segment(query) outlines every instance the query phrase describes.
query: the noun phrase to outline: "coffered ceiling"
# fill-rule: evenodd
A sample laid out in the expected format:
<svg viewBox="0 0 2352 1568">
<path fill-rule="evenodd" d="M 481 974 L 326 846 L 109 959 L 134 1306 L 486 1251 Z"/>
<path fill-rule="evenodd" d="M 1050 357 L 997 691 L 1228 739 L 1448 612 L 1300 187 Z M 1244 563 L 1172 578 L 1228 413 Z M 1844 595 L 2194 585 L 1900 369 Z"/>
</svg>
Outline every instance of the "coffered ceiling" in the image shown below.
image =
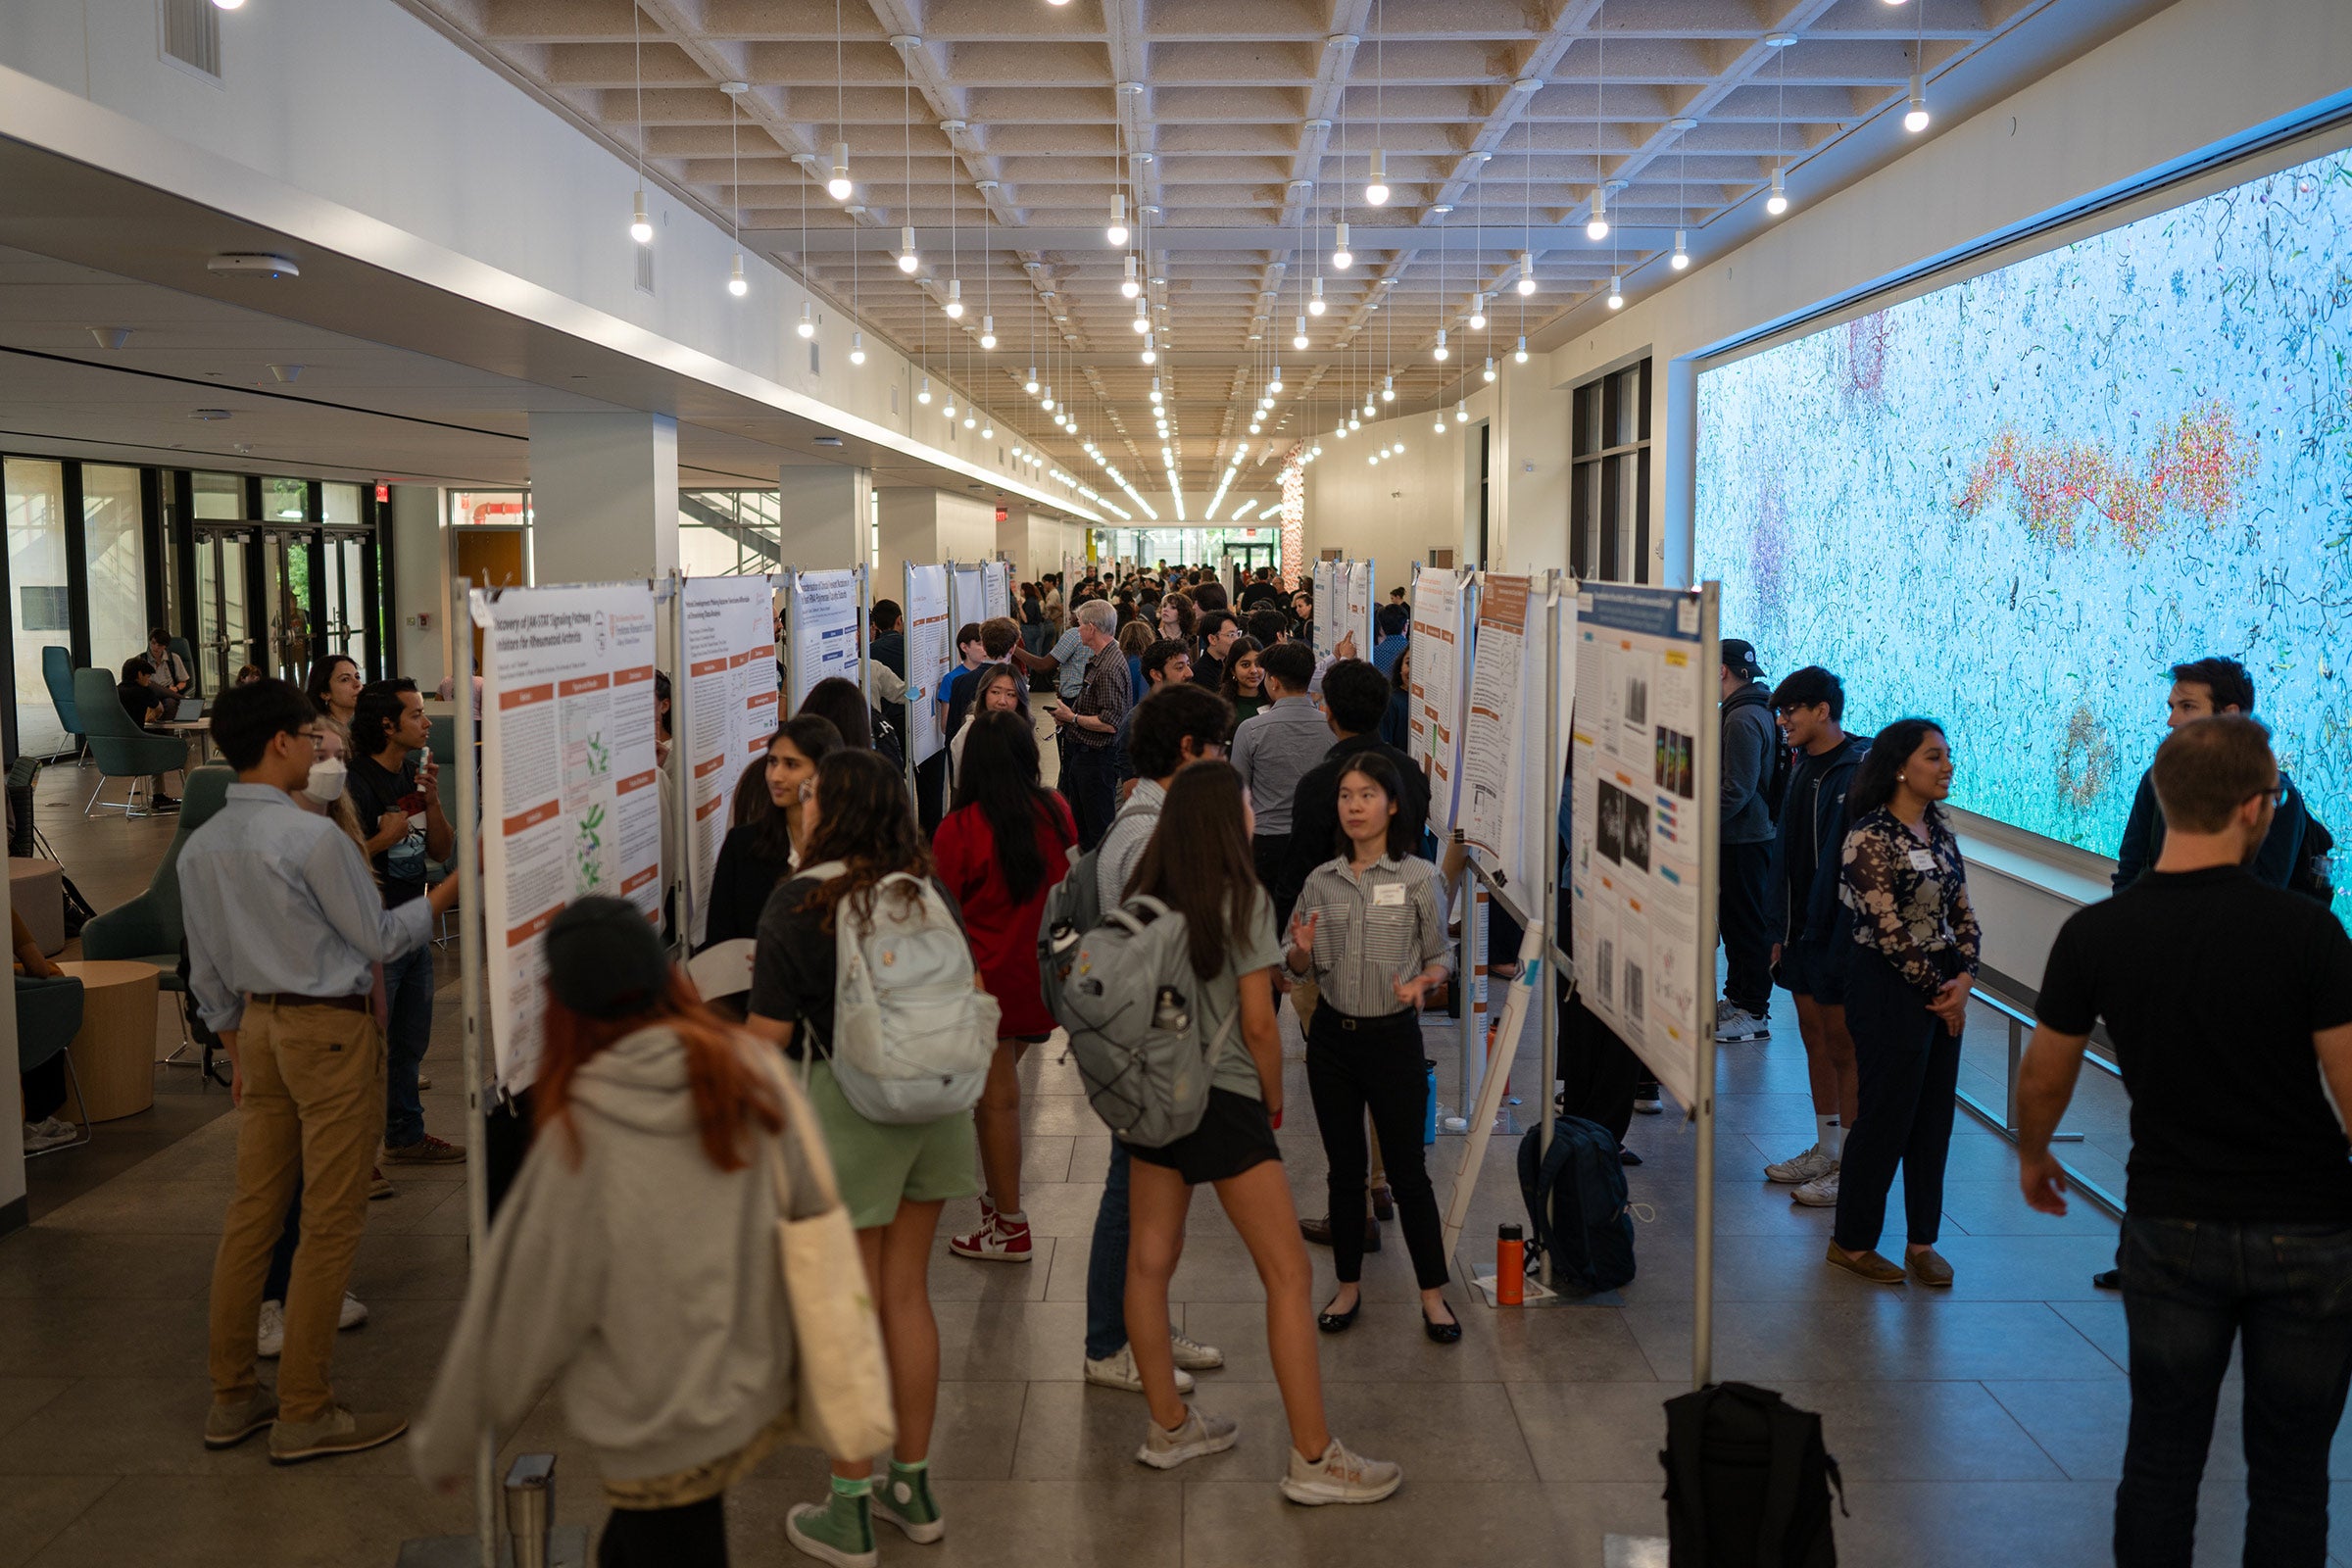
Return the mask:
<svg viewBox="0 0 2352 1568">
<path fill-rule="evenodd" d="M 760 250 L 803 272 L 873 329 L 969 386 L 1081 475 L 1080 435 L 1148 488 L 1159 488 L 1163 465 L 1148 395 L 1159 377 L 1181 479 L 1198 495 L 1233 453 L 1316 432 L 1393 374 L 1401 407 L 1452 402 L 1524 335 L 1535 340 L 1628 277 L 1628 292 L 1657 286 L 1679 233 L 1702 256 L 1753 227 L 1776 169 L 1804 199 L 1808 164 L 1868 129 L 1896 157 L 1915 70 L 1932 110 L 1962 79 L 1976 98 L 2022 84 L 2058 63 L 2001 43 L 2049 11 L 2118 9 L 2110 0 L 402 0 L 533 89 Z M 1020 388 L 1031 363 L 1079 414 L 1081 431 L 1064 439 Z M 1122 279 L 1136 257 L 1156 363 L 1147 367 Z M 1278 364 L 1286 386 L 1259 436 L 1248 431 L 1254 403 Z M 911 277 L 894 265 L 904 226 L 913 226 L 921 265 Z M 842 143 L 854 191 L 842 202 L 824 189 Z M 1384 156 L 1389 200 L 1365 204 L 1374 153 Z M 1121 202 L 1134 239 L 1123 249 L 1105 235 Z M 1348 223 L 1352 266 L 1336 266 L 1335 223 Z M 1612 231 L 1595 241 L 1586 227 L 1603 201 Z M 1535 292 L 1517 293 L 1523 254 Z M 1488 325 L 1469 325 L 1482 293 Z"/>
</svg>

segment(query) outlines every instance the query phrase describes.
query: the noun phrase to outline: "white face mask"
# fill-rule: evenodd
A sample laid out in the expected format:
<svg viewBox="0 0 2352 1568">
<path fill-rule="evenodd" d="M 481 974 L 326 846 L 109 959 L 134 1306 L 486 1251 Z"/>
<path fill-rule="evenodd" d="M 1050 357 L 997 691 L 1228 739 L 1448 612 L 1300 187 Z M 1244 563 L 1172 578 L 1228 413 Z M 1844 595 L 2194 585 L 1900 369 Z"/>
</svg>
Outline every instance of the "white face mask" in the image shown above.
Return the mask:
<svg viewBox="0 0 2352 1568">
<path fill-rule="evenodd" d="M 311 768 L 306 788 L 307 792 L 313 799 L 321 803 L 330 803 L 343 796 L 347 778 L 347 766 L 340 759 L 315 761 Z"/>
</svg>

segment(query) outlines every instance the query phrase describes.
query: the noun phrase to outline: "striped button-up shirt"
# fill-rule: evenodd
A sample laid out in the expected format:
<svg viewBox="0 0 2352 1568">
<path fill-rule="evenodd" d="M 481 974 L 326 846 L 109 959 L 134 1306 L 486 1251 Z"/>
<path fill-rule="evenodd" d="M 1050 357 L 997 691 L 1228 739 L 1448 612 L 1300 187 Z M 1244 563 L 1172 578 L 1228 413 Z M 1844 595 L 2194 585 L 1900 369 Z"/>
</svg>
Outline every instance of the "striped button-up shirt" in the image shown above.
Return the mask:
<svg viewBox="0 0 2352 1568">
<path fill-rule="evenodd" d="M 1384 1016 L 1400 1010 L 1393 986 L 1433 968 L 1451 972 L 1445 918 L 1437 896 L 1437 867 L 1415 856 L 1399 859 L 1387 855 L 1358 872 L 1345 856 L 1331 859 L 1310 872 L 1301 890 L 1295 917 L 1316 916 L 1311 961 L 1323 1004 L 1354 1016 Z"/>
</svg>

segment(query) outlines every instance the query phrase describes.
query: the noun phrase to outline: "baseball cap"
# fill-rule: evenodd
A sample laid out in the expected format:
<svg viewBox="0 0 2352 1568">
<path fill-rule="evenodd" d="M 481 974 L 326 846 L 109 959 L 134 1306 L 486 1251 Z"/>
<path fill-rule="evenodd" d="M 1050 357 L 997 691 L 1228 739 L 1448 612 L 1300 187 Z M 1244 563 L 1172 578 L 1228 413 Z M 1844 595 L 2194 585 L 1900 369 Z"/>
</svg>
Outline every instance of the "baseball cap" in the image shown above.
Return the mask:
<svg viewBox="0 0 2352 1568">
<path fill-rule="evenodd" d="M 560 1003 L 585 1017 L 607 1021 L 632 1017 L 650 1010 L 662 995 L 669 977 L 670 962 L 651 922 L 633 904 L 612 897 L 593 896 L 574 901 L 553 919 L 544 937 L 549 989 Z"/>
<path fill-rule="evenodd" d="M 1721 664 L 1742 679 L 1756 679 L 1764 673 L 1762 667 L 1758 662 L 1753 645 L 1743 639 L 1724 638 L 1719 643 Z"/>
</svg>

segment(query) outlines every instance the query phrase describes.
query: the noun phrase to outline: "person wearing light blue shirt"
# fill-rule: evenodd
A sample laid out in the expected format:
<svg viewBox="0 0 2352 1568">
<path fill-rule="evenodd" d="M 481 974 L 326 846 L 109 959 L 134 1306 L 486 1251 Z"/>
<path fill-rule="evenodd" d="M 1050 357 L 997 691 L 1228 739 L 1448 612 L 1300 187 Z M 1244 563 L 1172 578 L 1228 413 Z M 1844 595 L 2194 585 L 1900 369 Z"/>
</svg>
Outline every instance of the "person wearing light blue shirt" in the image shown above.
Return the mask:
<svg viewBox="0 0 2352 1568">
<path fill-rule="evenodd" d="M 212 718 L 213 737 L 238 777 L 218 813 L 189 835 L 177 863 L 193 994 L 204 1020 L 220 1035 L 232 1065 L 232 1100 L 239 1109 L 237 1187 L 227 1206 L 210 1292 L 209 1362 L 215 1396 L 203 1430 L 207 1448 L 228 1448 L 269 1428 L 270 1459 L 282 1463 L 356 1451 L 393 1441 L 407 1428 L 402 1416 L 356 1413 L 335 1403 L 327 1377 L 343 1298 L 364 1223 L 371 1163 L 384 1123 L 385 1041 L 370 1006 L 374 966 L 424 945 L 435 918 L 458 900 L 454 876 L 422 897 L 387 909 L 358 845 L 331 819 L 303 810 L 289 792 L 339 788 L 339 763 L 318 761 L 318 713 L 298 688 L 265 679 L 222 693 Z M 275 1395 L 256 1378 L 259 1313 L 267 1271 L 298 1182 L 302 1192 L 301 1234 L 284 1305 L 284 1336 Z"/>
</svg>

